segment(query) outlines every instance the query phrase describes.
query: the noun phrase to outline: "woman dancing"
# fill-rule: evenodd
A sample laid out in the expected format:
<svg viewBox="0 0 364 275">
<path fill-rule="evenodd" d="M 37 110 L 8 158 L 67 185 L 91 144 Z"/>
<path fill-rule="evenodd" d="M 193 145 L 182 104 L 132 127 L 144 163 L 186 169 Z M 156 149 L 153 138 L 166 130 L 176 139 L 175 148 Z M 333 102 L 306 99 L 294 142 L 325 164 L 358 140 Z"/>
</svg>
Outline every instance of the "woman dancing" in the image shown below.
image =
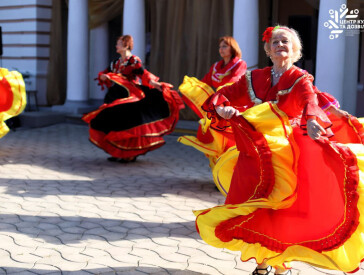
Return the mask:
<svg viewBox="0 0 364 275">
<path fill-rule="evenodd" d="M 180 85 L 179 90 L 182 94 L 185 102 L 200 118 L 197 136 L 182 136 L 177 140 L 186 145 L 191 146 L 204 153 L 210 162 L 210 166 L 213 172 L 217 160 L 220 156 L 235 144 L 234 138 L 230 129 L 223 132 L 216 131 L 210 128 L 210 120 L 206 119 L 206 112 L 200 108 L 207 98 L 215 93 L 214 89 L 218 89 L 223 86 L 231 84 L 239 80 L 240 77 L 245 74 L 247 66 L 245 61 L 241 60 L 241 51 L 239 45 L 233 37 L 227 36 L 219 38 L 219 52 L 221 60 L 213 64 L 210 68 L 209 72 L 205 75 L 201 81 L 192 77 L 185 76 L 183 83 Z M 220 191 L 226 196 L 227 192 L 225 191 L 224 187 L 215 182 Z"/>
<path fill-rule="evenodd" d="M 328 117 L 322 108 L 322 96 L 312 83 L 314 77 L 293 65 L 301 56 L 301 42 L 296 31 L 286 27 L 277 26 L 267 28 L 263 35 L 266 52 L 273 62 L 273 66 L 248 72 L 235 84 L 221 89 L 207 100 L 203 106 L 212 120 L 211 127 L 222 129 L 232 126 L 238 149 L 240 153 L 230 180 L 231 185 L 224 205 L 195 212 L 198 231 L 202 238 L 211 245 L 241 251 L 241 261 L 255 259 L 258 265 L 253 274 L 269 274 L 273 265 L 276 274 L 291 274 L 290 261 L 302 261 L 318 267 L 355 273 L 364 257 L 364 144 L 364 128 L 356 118 L 332 106 L 328 106 L 335 111 Z"/>
<path fill-rule="evenodd" d="M 158 82 L 159 78 L 147 71 L 143 66 L 139 57 L 132 55 L 133 43 L 133 38 L 129 35 L 124 35 L 117 40 L 116 47 L 116 52 L 120 54 L 120 58 L 112 62 L 109 68 L 99 73 L 98 79 L 99 83 L 102 87 L 107 86 L 109 90 L 104 99 L 104 104 L 94 111 L 83 116 L 83 120 L 89 124 L 90 141 L 112 156 L 108 158 L 109 161 L 128 162 L 135 161 L 137 156 L 145 154 L 160 147 L 165 143 L 163 136 L 172 132 L 179 118 L 179 110 L 184 107 L 183 103 L 177 92 L 171 90 L 172 86 L 168 83 Z"/>
</svg>

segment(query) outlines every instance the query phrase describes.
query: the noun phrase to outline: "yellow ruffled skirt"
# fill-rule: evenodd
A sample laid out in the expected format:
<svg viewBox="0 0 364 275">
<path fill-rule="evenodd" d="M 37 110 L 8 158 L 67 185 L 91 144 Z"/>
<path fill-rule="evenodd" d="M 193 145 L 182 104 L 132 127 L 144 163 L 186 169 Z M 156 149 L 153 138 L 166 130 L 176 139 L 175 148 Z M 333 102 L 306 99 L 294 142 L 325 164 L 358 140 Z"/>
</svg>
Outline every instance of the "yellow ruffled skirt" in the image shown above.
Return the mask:
<svg viewBox="0 0 364 275">
<path fill-rule="evenodd" d="M 213 174 L 219 172 L 214 172 L 216 164 L 221 155 L 235 145 L 233 138 L 231 129 L 227 128 L 224 132 L 213 130 L 215 129 L 210 128 L 210 121 L 206 116 L 206 112 L 201 107 L 206 100 L 212 95 L 214 94 L 214 90 L 208 85 L 193 77 L 185 76 L 183 83 L 179 86 L 179 90 L 183 96 L 185 102 L 200 118 L 199 123 L 199 127 L 197 136 L 182 136 L 178 138 L 178 141 L 185 145 L 190 146 L 205 154 L 208 159 Z M 218 182 L 214 176 L 214 181 L 221 193 L 225 196 L 227 195 L 226 187 Z"/>
<path fill-rule="evenodd" d="M 22 76 L 19 72 L 15 71 L 9 71 L 4 68 L 0 68 L 0 138 L 6 135 L 10 131 L 5 122 L 9 118 L 19 115 L 24 109 L 26 105 L 26 100 L 25 85 Z"/>
<path fill-rule="evenodd" d="M 291 261 L 301 261 L 322 268 L 352 272 L 356 271 L 364 257 L 364 145 L 360 143 L 338 143 L 325 139 L 314 141 L 303 135 L 301 129 L 292 127 L 286 115 L 274 104 L 264 103 L 242 113 L 242 117 L 232 122 L 238 149 L 243 153 L 239 154 L 236 148 L 231 148 L 218 159 L 214 171 L 214 180 L 230 191 L 227 200 L 227 204 L 208 209 L 194 211 L 198 231 L 204 241 L 213 246 L 241 252 L 241 261 L 255 260 L 259 263 L 263 262 L 276 267 L 289 268 Z M 239 142 L 247 137 L 249 141 Z M 364 129 L 358 129 L 362 135 Z M 246 125 L 254 125 L 254 129 Z"/>
</svg>

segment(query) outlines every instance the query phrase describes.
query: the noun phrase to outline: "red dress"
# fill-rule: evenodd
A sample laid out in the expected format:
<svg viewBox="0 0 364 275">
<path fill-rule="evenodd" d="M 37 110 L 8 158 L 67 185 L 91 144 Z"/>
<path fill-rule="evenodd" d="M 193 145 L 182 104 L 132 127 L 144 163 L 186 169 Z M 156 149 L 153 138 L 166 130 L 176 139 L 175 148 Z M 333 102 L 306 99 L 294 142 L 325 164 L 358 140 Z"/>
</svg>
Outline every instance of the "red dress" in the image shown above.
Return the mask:
<svg viewBox="0 0 364 275">
<path fill-rule="evenodd" d="M 222 89 L 207 100 L 203 107 L 212 119 L 211 127 L 222 129 L 232 126 L 238 148 L 240 152 L 231 178 L 231 185 L 224 205 L 200 211 L 195 211 L 197 228 L 202 238 L 211 245 L 241 251 L 241 259 L 245 261 L 254 258 L 259 264 L 266 259 L 268 265 L 286 267 L 292 261 L 303 261 L 322 268 L 342 270 L 346 272 L 355 271 L 364 257 L 364 160 L 364 129 L 355 117 L 330 120 L 319 105 L 319 100 L 329 102 L 333 98 L 326 94 L 320 94 L 312 84 L 313 77 L 294 66 L 281 76 L 280 81 L 272 87 L 270 67 L 249 72 L 234 85 Z M 308 137 L 305 128 L 307 119 L 313 117 L 327 130 L 327 135 L 315 141 Z M 245 111 L 239 116 L 227 121 L 219 118 L 215 111 L 215 106 L 230 105 Z"/>
<path fill-rule="evenodd" d="M 210 166 L 213 174 L 216 161 L 220 156 L 230 148 L 236 144 L 230 128 L 223 132 L 219 132 L 209 127 L 209 121 L 206 117 L 206 112 L 200 108 L 201 106 L 209 96 L 214 95 L 214 89 L 218 89 L 225 85 L 229 85 L 239 80 L 240 77 L 245 74 L 247 66 L 246 62 L 234 56 L 224 67 L 224 59 L 212 65 L 209 71 L 201 81 L 195 78 L 191 78 L 186 75 L 183 82 L 178 89 L 182 94 L 185 102 L 200 118 L 197 136 L 183 136 L 178 139 L 178 141 L 186 145 L 193 147 L 206 155 L 210 162 Z M 216 185 L 225 197 L 227 193 L 223 187 L 215 182 Z"/>
<path fill-rule="evenodd" d="M 177 92 L 169 89 L 166 85 L 162 84 L 163 91 L 161 92 L 153 88 L 148 84 L 150 80 L 158 81 L 158 78 L 143 68 L 141 60 L 136 56 L 132 55 L 124 60 L 119 59 L 111 63 L 110 67 L 104 71 L 100 72 L 98 77 L 100 85 L 110 88 L 104 99 L 105 103 L 96 110 L 83 116 L 83 120 L 89 124 L 90 141 L 105 151 L 112 156 L 118 158 L 130 158 L 138 156 L 160 147 L 165 143 L 163 136 L 172 132 L 179 118 L 179 110 L 184 107 L 183 103 Z M 99 79 L 101 74 L 106 74 L 108 79 L 104 82 Z"/>
</svg>

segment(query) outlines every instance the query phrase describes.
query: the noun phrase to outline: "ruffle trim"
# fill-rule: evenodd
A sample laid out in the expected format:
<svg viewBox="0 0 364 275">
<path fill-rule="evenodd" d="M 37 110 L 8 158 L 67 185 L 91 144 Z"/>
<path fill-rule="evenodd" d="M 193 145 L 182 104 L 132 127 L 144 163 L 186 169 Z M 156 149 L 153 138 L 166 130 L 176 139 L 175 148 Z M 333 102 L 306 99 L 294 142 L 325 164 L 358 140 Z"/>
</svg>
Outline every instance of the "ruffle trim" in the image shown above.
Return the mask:
<svg viewBox="0 0 364 275">
<path fill-rule="evenodd" d="M 114 157 L 121 158 L 128 158 L 143 155 L 150 151 L 154 150 L 160 147 L 165 144 L 165 142 L 162 137 L 141 137 L 125 139 L 120 141 L 112 141 L 107 139 L 105 133 L 93 129 L 89 129 L 90 141 L 97 146 L 102 149 L 107 153 Z"/>
<path fill-rule="evenodd" d="M 330 137 L 334 135 L 334 134 L 331 129 L 332 123 L 323 110 L 317 105 L 312 103 L 308 103 L 305 107 L 303 113 L 300 125 L 302 129 L 306 131 L 307 133 L 307 120 L 310 118 L 314 118 L 326 131 L 325 137 Z"/>
<path fill-rule="evenodd" d="M 348 119 L 349 124 L 350 124 L 358 135 L 358 136 L 360 139 L 362 144 L 364 144 L 364 128 L 363 124 L 359 121 L 359 119 L 354 116 L 350 115 Z"/>
<path fill-rule="evenodd" d="M 179 110 L 181 107 L 181 100 L 178 101 L 178 94 L 174 91 L 163 89 L 163 96 L 169 107 L 170 113 L 168 117 L 160 120 L 142 124 L 127 130 L 119 131 L 113 131 L 107 134 L 90 128 L 90 141 L 114 157 L 123 158 L 132 157 L 144 154 L 160 147 L 165 143 L 162 136 L 172 133 L 179 119 Z M 97 110 L 88 114 L 84 115 L 82 119 L 86 122 L 89 123 L 103 110 L 112 106 L 133 102 L 133 98 L 115 100 L 112 104 L 104 104 Z"/>
<path fill-rule="evenodd" d="M 185 76 L 183 82 L 179 87 L 179 91 L 181 92 L 183 100 L 196 114 L 199 118 L 203 118 L 205 113 L 201 106 L 210 96 L 214 94 L 214 90 L 210 86 L 196 78 L 192 77 Z"/>
<path fill-rule="evenodd" d="M 25 84 L 22 76 L 19 72 L 15 71 L 9 71 L 4 68 L 0 68 L 0 84 L 2 107 L 0 111 L 0 138 L 4 136 L 9 132 L 9 128 L 7 126 L 4 121 L 10 118 L 18 115 L 25 109 L 26 103 L 26 99 Z"/>
<path fill-rule="evenodd" d="M 226 106 L 230 106 L 230 101 L 223 95 L 219 93 L 217 93 L 207 99 L 203 104 L 201 108 L 206 112 L 207 112 L 207 118 L 211 120 L 211 122 L 210 127 L 218 131 L 223 131 L 227 128 L 231 126 L 230 122 L 229 121 L 224 119 L 219 116 L 215 109 L 216 107 L 221 105 Z"/>
<path fill-rule="evenodd" d="M 249 217 L 259 208 L 266 208 L 281 209 L 290 206 L 294 200 L 293 197 L 286 201 L 259 200 L 250 200 L 243 204 L 218 206 L 210 209 L 198 211 L 194 211 L 196 217 L 196 226 L 202 238 L 211 245 L 232 250 L 241 251 L 241 257 L 242 261 L 246 261 L 250 259 L 255 259 L 259 264 L 266 259 L 268 265 L 284 267 L 287 262 L 294 261 L 302 261 L 321 268 L 341 270 L 345 272 L 355 272 L 364 256 L 364 237 L 362 233 L 364 230 L 364 213 L 360 213 L 364 210 L 364 163 L 364 147 L 360 144 L 352 144 L 344 145 L 331 143 L 326 139 L 322 139 L 326 146 L 330 146 L 343 158 L 346 169 L 346 191 L 348 205 L 346 209 L 347 221 L 336 231 L 335 235 L 328 238 L 325 242 L 323 250 L 321 243 L 317 243 L 317 246 L 311 248 L 300 245 L 292 245 L 284 249 L 283 252 L 277 252 L 262 245 L 259 240 L 252 243 L 247 243 L 240 239 L 234 239 L 225 241 L 221 241 L 216 235 L 216 229 L 222 222 L 236 217 L 243 216 Z M 340 242 L 334 240 L 338 237 Z M 199 224 L 204 225 L 199 228 Z"/>
</svg>

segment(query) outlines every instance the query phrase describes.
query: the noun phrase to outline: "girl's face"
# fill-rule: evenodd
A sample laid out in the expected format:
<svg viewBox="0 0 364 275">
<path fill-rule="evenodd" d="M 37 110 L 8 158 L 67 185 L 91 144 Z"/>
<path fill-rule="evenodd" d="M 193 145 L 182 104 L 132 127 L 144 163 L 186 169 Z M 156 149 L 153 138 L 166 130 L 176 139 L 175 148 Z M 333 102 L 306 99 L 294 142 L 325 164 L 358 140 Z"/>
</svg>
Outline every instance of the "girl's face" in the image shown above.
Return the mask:
<svg viewBox="0 0 364 275">
<path fill-rule="evenodd" d="M 115 46 L 116 48 L 116 52 L 120 54 L 125 53 L 128 49 L 127 47 L 123 45 L 123 41 L 120 39 L 119 39 L 116 44 Z"/>
<path fill-rule="evenodd" d="M 225 41 L 221 41 L 219 45 L 219 52 L 220 56 L 224 59 L 225 58 L 231 58 L 232 55 L 231 50 L 231 46 L 228 45 Z"/>
<path fill-rule="evenodd" d="M 272 60 L 272 61 L 277 60 L 288 59 L 292 57 L 293 56 L 293 52 L 292 43 L 290 35 L 285 32 L 280 32 L 272 36 L 270 43 L 270 50 L 269 55 L 271 56 Z"/>
</svg>

